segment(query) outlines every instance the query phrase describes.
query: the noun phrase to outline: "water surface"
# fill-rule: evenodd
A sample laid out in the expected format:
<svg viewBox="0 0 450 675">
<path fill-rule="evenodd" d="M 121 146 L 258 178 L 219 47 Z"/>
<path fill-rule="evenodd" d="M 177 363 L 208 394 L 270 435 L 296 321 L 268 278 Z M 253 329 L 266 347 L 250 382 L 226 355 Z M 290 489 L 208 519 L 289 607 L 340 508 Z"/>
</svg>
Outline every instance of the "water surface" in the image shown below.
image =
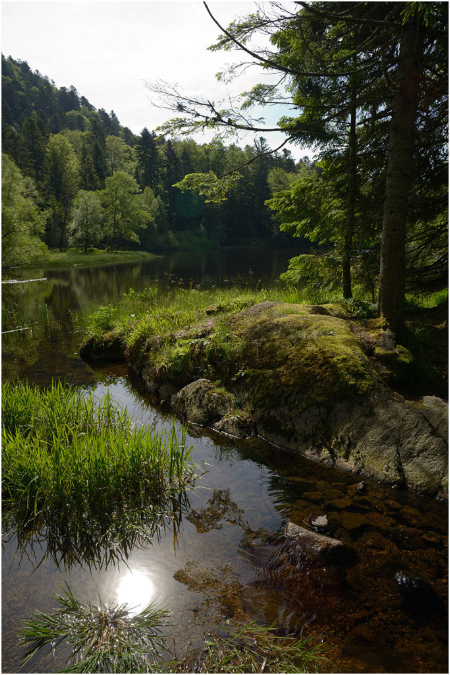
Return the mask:
<svg viewBox="0 0 450 675">
<path fill-rule="evenodd" d="M 20 672 L 21 649 L 15 645 L 21 624 L 35 610 L 50 611 L 56 607 L 51 597 L 67 582 L 78 600 L 98 603 L 98 595 L 111 604 L 126 602 L 136 609 L 156 597 L 172 611 L 172 634 L 179 655 L 200 646 L 205 630 L 216 630 L 230 621 L 255 620 L 269 624 L 275 621 L 284 632 L 312 633 L 333 647 L 332 658 L 343 672 L 447 672 L 447 508 L 444 503 L 382 486 L 368 479 L 363 491 L 357 491 L 358 476 L 322 466 L 256 439 L 240 442 L 190 426 L 187 443 L 193 446 L 194 462 L 207 462 L 207 472 L 190 493 L 178 525 L 169 525 L 150 541 L 139 541 L 108 559 L 77 561 L 42 535 L 26 538 L 21 533 L 5 532 L 2 563 L 3 583 L 3 672 Z M 27 270 L 22 278 L 42 280 L 4 286 L 4 331 L 27 326 L 27 330 L 3 335 L 3 377 L 22 377 L 46 387 L 53 378 L 65 378 L 103 394 L 107 391 L 133 415 L 136 423 L 167 429 L 175 421 L 181 434 L 181 422 L 172 416 L 170 408 L 161 406 L 123 366 L 93 368 L 80 360 L 78 353 L 80 336 L 71 332 L 70 313 L 94 301 L 103 303 L 133 287 L 137 291 L 152 283 L 225 284 L 235 275 L 270 282 L 285 268 L 289 253 L 235 251 L 197 256 L 182 254 L 144 263 L 98 268 L 45 269 Z M 345 570 L 330 568 L 305 559 L 295 567 L 271 561 L 265 535 L 280 532 L 287 521 L 303 525 L 319 515 L 327 515 L 333 535 L 355 545 L 359 562 Z M 64 667 L 64 651 L 54 655 L 38 654 L 23 672 L 55 672 Z M 424 592 L 405 594 L 405 579 L 420 580 Z"/>
</svg>

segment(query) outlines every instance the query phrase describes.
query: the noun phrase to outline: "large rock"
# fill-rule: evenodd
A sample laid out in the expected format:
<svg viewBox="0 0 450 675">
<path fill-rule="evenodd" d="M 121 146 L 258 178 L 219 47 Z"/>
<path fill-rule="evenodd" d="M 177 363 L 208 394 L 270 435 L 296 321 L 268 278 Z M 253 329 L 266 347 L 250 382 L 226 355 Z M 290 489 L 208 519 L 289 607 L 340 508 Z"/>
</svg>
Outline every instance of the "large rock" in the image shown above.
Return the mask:
<svg viewBox="0 0 450 675">
<path fill-rule="evenodd" d="M 234 406 L 234 398 L 228 393 L 218 388 L 214 383 L 207 379 L 200 379 L 186 386 L 171 398 L 171 403 L 178 412 L 190 421 L 201 425 L 206 426 L 218 421 L 231 412 Z"/>
<path fill-rule="evenodd" d="M 448 486 L 448 447 L 446 423 L 449 405 L 435 397 L 426 397 L 421 404 L 407 402 L 386 387 L 376 373 L 346 320 L 330 315 L 323 306 L 319 315 L 314 307 L 265 303 L 245 310 L 230 319 L 233 329 L 244 342 L 245 367 L 234 391 L 239 400 L 252 406 L 252 411 L 259 434 L 273 443 L 299 451 L 312 459 L 363 474 L 393 485 L 412 487 L 429 494 L 446 494 Z"/>
<path fill-rule="evenodd" d="M 167 397 L 174 391 L 171 401 L 176 409 L 189 420 L 237 436 L 244 437 L 256 433 L 276 445 L 297 451 L 310 458 L 394 485 L 415 488 L 431 495 L 446 495 L 448 486 L 448 405 L 444 400 L 429 396 L 418 402 L 409 402 L 393 392 L 381 378 L 348 320 L 337 307 L 264 302 L 224 317 L 219 321 L 213 316 L 200 325 L 170 335 L 148 337 L 129 349 L 126 354 L 128 362 L 150 387 Z M 396 353 L 390 334 L 381 333 L 380 343 L 386 353 Z M 112 343 L 110 353 L 119 353 L 120 344 Z M 100 350 L 96 345 L 89 355 L 97 357 Z M 224 384 L 219 388 L 213 381 Z"/>
</svg>

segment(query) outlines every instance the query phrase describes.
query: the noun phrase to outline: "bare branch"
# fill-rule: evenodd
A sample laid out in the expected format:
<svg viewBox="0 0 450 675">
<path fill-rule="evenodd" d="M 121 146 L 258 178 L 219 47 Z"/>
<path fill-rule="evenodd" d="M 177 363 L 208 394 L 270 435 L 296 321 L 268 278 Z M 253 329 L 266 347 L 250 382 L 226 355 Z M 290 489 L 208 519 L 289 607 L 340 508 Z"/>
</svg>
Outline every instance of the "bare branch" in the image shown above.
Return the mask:
<svg viewBox="0 0 450 675">
<path fill-rule="evenodd" d="M 313 72 L 301 71 L 296 69 L 288 68 L 270 59 L 266 59 L 255 52 L 247 48 L 243 43 L 238 41 L 230 32 L 223 28 L 215 18 L 207 6 L 206 2 L 203 3 L 210 17 L 223 33 L 241 50 L 245 52 L 268 67 L 285 73 L 299 77 L 327 77 L 336 78 L 350 75 L 358 73 L 362 73 L 366 71 L 369 65 L 346 72 L 335 72 L 328 70 Z"/>
</svg>

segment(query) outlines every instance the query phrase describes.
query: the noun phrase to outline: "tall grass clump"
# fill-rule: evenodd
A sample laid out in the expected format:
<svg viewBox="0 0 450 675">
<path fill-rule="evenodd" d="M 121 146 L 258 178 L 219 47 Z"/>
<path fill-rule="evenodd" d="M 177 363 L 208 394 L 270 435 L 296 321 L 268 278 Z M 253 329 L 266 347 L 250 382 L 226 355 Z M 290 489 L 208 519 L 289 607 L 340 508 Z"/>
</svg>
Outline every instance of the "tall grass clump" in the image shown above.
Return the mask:
<svg viewBox="0 0 450 675">
<path fill-rule="evenodd" d="M 115 405 L 107 393 L 102 399 L 97 399 L 92 391 L 86 392 L 67 385 L 60 381 L 54 382 L 49 389 L 40 389 L 24 381 L 15 381 L 2 383 L 2 427 L 4 431 L 12 433 L 19 432 L 25 437 L 35 435 L 44 438 L 54 433 L 56 429 L 70 428 L 72 432 L 84 433 L 97 431 L 101 428 L 121 429 L 130 431 L 132 423 L 126 412 Z"/>
<path fill-rule="evenodd" d="M 67 584 L 62 593 L 52 597 L 60 605 L 54 613 L 35 612 L 29 620 L 25 621 L 19 644 L 28 647 L 21 665 L 26 665 L 39 650 L 47 647 L 53 652 L 61 643 L 69 645 L 71 651 L 64 672 L 97 673 L 123 673 L 152 672 L 152 666 L 159 657 L 161 652 L 167 651 L 166 639 L 161 630 L 167 625 L 168 611 L 153 603 L 139 614 L 131 617 L 125 605 L 110 607 L 104 607 L 101 601 L 99 606 L 94 606 L 89 603 L 84 605 L 74 598 Z"/>
<path fill-rule="evenodd" d="M 77 328 L 93 337 L 101 338 L 105 332 L 113 330 L 120 334 L 127 345 L 133 344 L 142 334 L 147 338 L 153 335 L 163 335 L 183 329 L 204 319 L 207 308 L 213 305 L 218 313 L 237 311 L 268 299 L 268 290 L 253 291 L 236 289 L 194 289 L 176 288 L 166 291 L 152 286 L 139 293 L 131 290 L 106 306 L 90 307 L 76 316 Z"/>
<path fill-rule="evenodd" d="M 203 650 L 190 652 L 184 657 L 176 657 L 169 648 L 167 636 L 162 634 L 163 627 L 168 626 L 169 611 L 153 603 L 135 617 L 129 614 L 126 605 L 105 607 L 100 598 L 100 605 L 82 604 L 74 597 L 68 585 L 62 588 L 63 593 L 53 596 L 60 606 L 52 613 L 35 612 L 30 619 L 23 622 L 19 645 L 28 647 L 21 664 L 26 665 L 40 649 L 49 648 L 53 652 L 60 644 L 69 646 L 71 650 L 63 672 L 101 673 L 105 672 L 120 673 L 146 672 L 163 673 L 189 672 L 196 673 L 292 673 L 329 672 L 337 670 L 328 657 L 330 648 L 311 637 L 279 636 L 274 626 L 261 626 L 252 621 L 244 625 L 228 626 L 226 631 L 205 634 Z"/>
<path fill-rule="evenodd" d="M 167 519 L 176 518 L 183 503 L 186 488 L 195 482 L 195 468 L 185 443 L 185 432 L 179 439 L 174 428 L 169 432 L 157 433 L 147 427 L 134 427 L 126 412 L 115 406 L 107 396 L 98 401 L 91 395 L 86 396 L 81 391 L 58 384 L 47 391 L 42 391 L 25 383 L 3 384 L 2 467 L 2 495 L 3 513 L 16 527 L 44 529 L 49 540 L 70 541 L 72 547 L 78 545 L 80 554 L 90 552 L 93 540 L 99 546 L 112 545 L 137 532 L 156 531 Z"/>
</svg>

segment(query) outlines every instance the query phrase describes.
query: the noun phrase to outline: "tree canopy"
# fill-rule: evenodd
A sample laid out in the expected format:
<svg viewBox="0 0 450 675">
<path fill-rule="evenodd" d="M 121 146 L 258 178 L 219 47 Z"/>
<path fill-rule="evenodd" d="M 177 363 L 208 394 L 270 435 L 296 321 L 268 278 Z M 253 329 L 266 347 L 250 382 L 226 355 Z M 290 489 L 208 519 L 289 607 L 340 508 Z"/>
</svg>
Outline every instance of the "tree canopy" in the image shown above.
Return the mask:
<svg viewBox="0 0 450 675">
<path fill-rule="evenodd" d="M 226 105 L 204 96 L 185 95 L 177 87 L 159 82 L 149 85 L 163 107 L 179 114 L 160 127 L 165 133 L 184 134 L 201 129 L 216 129 L 223 137 L 244 130 L 256 132 L 284 131 L 288 140 L 303 146 L 313 145 L 318 149 L 320 177 L 298 178 L 304 181 L 318 180 L 327 186 L 317 214 L 313 216 L 312 234 L 320 220 L 336 244 L 335 255 L 340 258 L 343 295 L 351 298 L 351 267 L 367 257 L 367 250 L 376 250 L 379 259 L 378 284 L 379 311 L 395 334 L 403 331 L 407 262 L 417 264 L 423 254 L 428 274 L 441 279 L 445 255 L 439 245 L 444 204 L 447 185 L 446 164 L 447 129 L 448 5 L 442 2 L 315 2 L 297 2 L 294 11 L 274 1 L 225 28 L 217 21 L 205 2 L 205 8 L 222 33 L 212 49 L 239 50 L 246 60 L 219 75 L 220 79 L 237 77 L 250 62 L 278 75 L 276 85 L 259 84 Z M 298 189 L 295 182 L 287 195 L 274 198 L 269 205 L 280 214 L 282 227 L 291 231 L 294 222 L 305 224 L 305 213 L 312 205 L 298 199 L 301 192 L 308 198 L 306 183 Z M 203 191 L 211 199 L 223 199 L 243 168 L 235 165 L 235 170 L 217 175 L 187 175 L 178 187 Z M 429 163 L 435 166 L 428 186 L 440 206 L 430 214 L 435 235 L 425 240 L 420 235 L 411 257 L 412 232 L 421 230 L 417 215 L 429 200 L 420 168 Z M 254 109 L 288 103 L 295 114 L 281 116 L 276 127 L 265 128 L 260 117 L 251 116 Z M 270 46 L 256 47 L 252 41 L 259 36 L 270 38 Z M 368 205 L 372 223 L 366 229 L 364 213 Z M 364 228 L 368 236 L 360 236 Z"/>
</svg>

